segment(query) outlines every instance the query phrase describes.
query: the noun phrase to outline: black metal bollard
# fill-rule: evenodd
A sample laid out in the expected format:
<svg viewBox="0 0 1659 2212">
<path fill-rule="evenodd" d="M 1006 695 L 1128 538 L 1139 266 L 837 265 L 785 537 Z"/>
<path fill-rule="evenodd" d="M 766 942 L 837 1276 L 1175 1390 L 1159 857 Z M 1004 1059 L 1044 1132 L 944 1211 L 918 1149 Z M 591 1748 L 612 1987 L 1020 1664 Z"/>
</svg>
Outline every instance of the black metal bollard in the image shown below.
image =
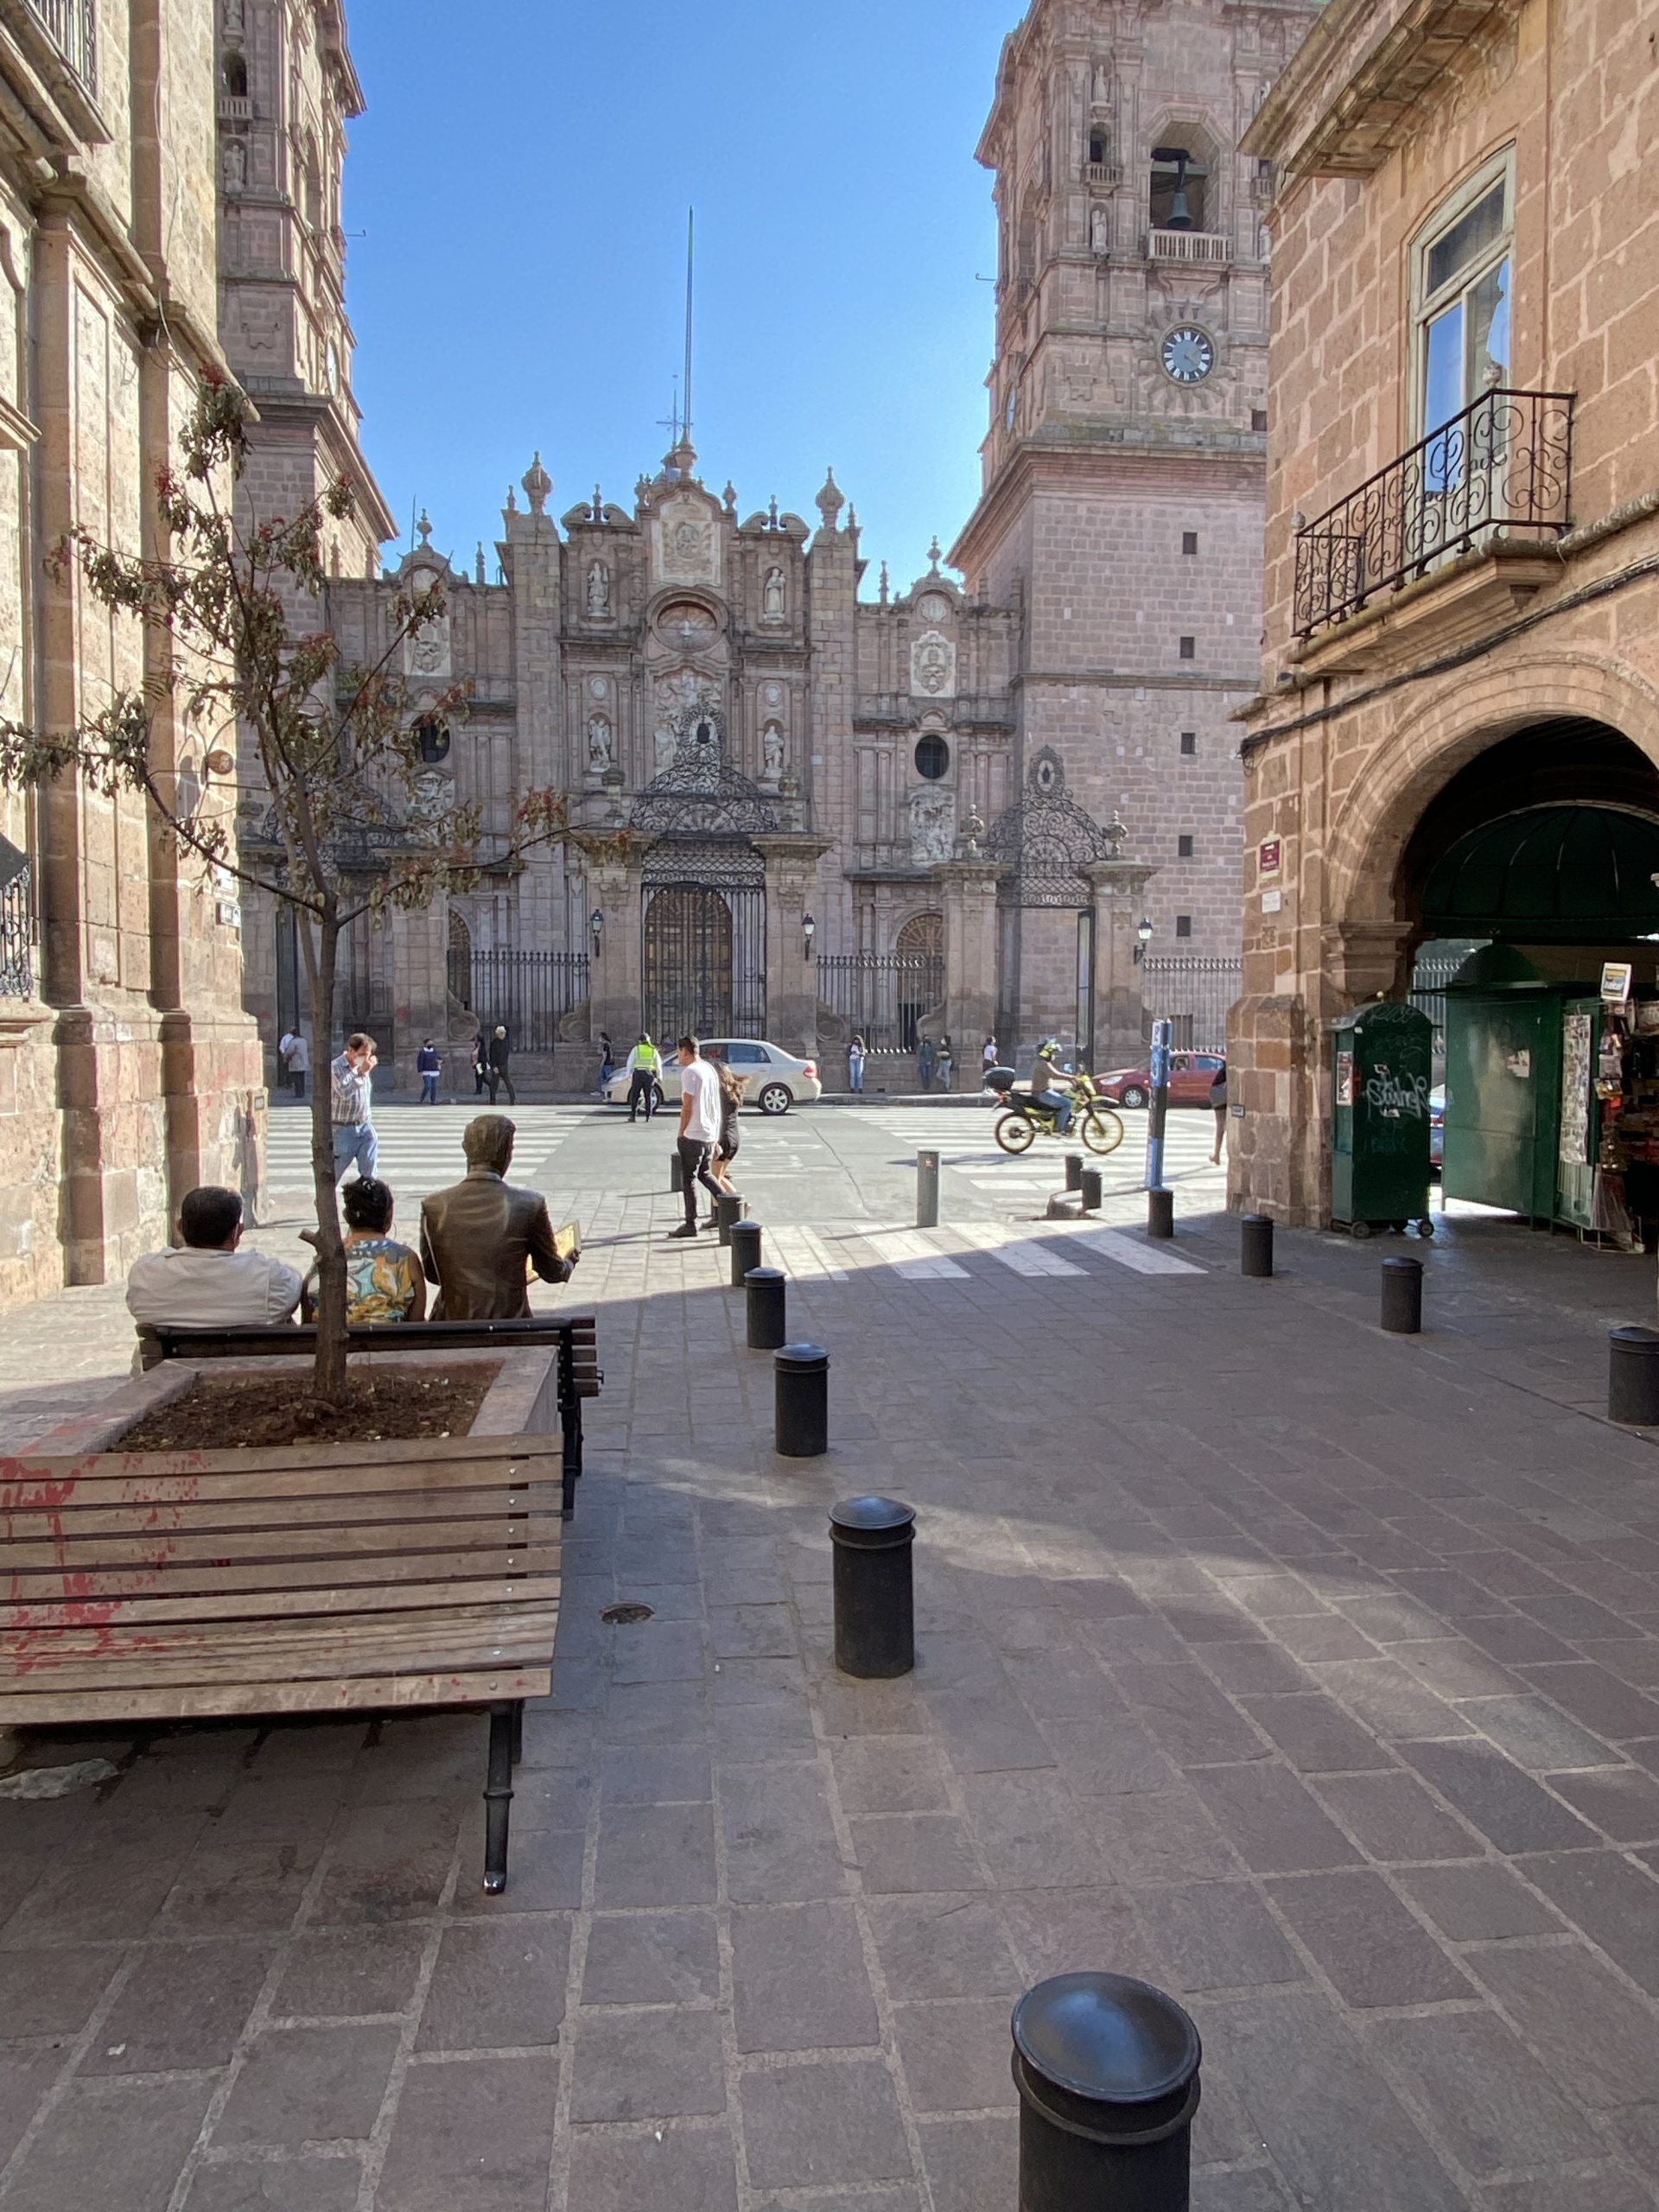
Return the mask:
<svg viewBox="0 0 1659 2212">
<path fill-rule="evenodd" d="M 892 1678 L 911 1672 L 914 1665 L 912 1560 L 915 1510 L 902 1503 L 876 1496 L 838 1502 L 830 1510 L 830 1535 L 834 1553 L 835 1662 L 840 1671 L 862 1679 Z"/>
<path fill-rule="evenodd" d="M 729 1248 L 732 1229 L 734 1224 L 746 1217 L 746 1202 L 740 1194 L 721 1192 L 715 1202 L 715 1211 L 719 1243 L 721 1248 Z"/>
<path fill-rule="evenodd" d="M 677 1149 L 671 1155 L 671 1193 L 678 1193 L 683 1191 L 684 1182 L 683 1164 Z"/>
<path fill-rule="evenodd" d="M 1098 1211 L 1103 1203 L 1102 1175 L 1100 1170 L 1086 1168 L 1082 1173 L 1080 1180 L 1081 1208 L 1084 1212 Z"/>
<path fill-rule="evenodd" d="M 742 1288 L 748 1274 L 761 1264 L 762 1230 L 760 1224 L 741 1219 L 733 1224 L 730 1235 L 730 1287 Z"/>
<path fill-rule="evenodd" d="M 1268 1278 L 1274 1274 L 1274 1223 L 1270 1217 L 1256 1214 L 1246 1214 L 1241 1217 L 1241 1274 L 1249 1278 Z"/>
<path fill-rule="evenodd" d="M 1020 2100 L 1019 2212 L 1189 2212 L 1191 2128 L 1200 2099 L 1201 2041 L 1194 2024 L 1175 2000 L 1146 1983 L 1106 1972 L 1065 1974 L 1039 1983 L 1017 2003 L 1013 2014 L 1014 2080 Z"/>
<path fill-rule="evenodd" d="M 1084 1164 L 1082 1155 L 1067 1154 L 1065 1158 L 1065 1189 L 1069 1192 L 1080 1191 Z"/>
<path fill-rule="evenodd" d="M 1408 1334 L 1421 1332 L 1423 1265 L 1421 1261 L 1408 1257 L 1395 1257 L 1382 1262 L 1381 1327 L 1385 1332 Z"/>
<path fill-rule="evenodd" d="M 917 1154 L 917 1228 L 938 1227 L 939 1217 L 939 1179 L 940 1157 L 938 1149 L 922 1149 Z"/>
<path fill-rule="evenodd" d="M 781 1269 L 757 1266 L 746 1275 L 747 1346 L 752 1349 L 777 1350 L 786 1343 L 786 1280 Z"/>
<path fill-rule="evenodd" d="M 1168 1239 L 1174 1236 L 1173 1207 L 1173 1192 L 1166 1188 L 1153 1188 L 1147 1192 L 1147 1236 L 1152 1238 Z"/>
<path fill-rule="evenodd" d="M 806 1343 L 784 1345 L 774 1355 L 775 1393 L 775 1447 L 779 1455 L 802 1458 L 823 1455 L 827 1451 L 829 1354 L 822 1348 Z"/>
<path fill-rule="evenodd" d="M 1610 1332 L 1608 1419 L 1629 1426 L 1659 1426 L 1659 1333 L 1645 1326 L 1619 1326 Z"/>
</svg>

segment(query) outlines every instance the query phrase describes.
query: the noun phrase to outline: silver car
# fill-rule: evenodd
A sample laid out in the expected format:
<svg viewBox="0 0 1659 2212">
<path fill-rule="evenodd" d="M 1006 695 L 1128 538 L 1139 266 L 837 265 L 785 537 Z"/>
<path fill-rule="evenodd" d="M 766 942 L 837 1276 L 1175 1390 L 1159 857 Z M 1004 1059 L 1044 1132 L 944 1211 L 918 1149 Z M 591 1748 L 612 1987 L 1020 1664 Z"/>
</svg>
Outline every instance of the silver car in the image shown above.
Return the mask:
<svg viewBox="0 0 1659 2212">
<path fill-rule="evenodd" d="M 770 1042 L 743 1039 L 702 1040 L 702 1057 L 729 1065 L 745 1077 L 745 1102 L 768 1116 L 783 1116 L 795 1103 L 811 1103 L 820 1099 L 823 1088 L 815 1062 L 791 1055 Z M 680 1093 L 678 1061 L 671 1049 L 664 1049 L 663 1069 L 658 1089 L 658 1103 L 678 1103 Z M 613 1075 L 604 1093 L 607 1103 L 626 1104 L 632 1079 L 625 1066 Z"/>
</svg>

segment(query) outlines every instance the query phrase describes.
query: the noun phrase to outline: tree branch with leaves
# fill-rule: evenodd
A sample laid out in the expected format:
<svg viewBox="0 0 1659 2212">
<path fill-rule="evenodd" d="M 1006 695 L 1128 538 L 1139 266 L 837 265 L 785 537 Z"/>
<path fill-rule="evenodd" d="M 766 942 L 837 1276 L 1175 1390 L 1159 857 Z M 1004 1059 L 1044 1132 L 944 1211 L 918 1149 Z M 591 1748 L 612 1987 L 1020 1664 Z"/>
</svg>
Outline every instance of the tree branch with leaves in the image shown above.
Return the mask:
<svg viewBox="0 0 1659 2212">
<path fill-rule="evenodd" d="M 550 787 L 513 795 L 503 829 L 486 833 L 479 806 L 441 803 L 415 784 L 425 764 L 402 670 L 405 645 L 445 614 L 442 585 L 394 595 L 379 655 L 366 666 L 349 665 L 328 626 L 304 625 L 326 599 L 326 529 L 355 512 L 351 487 L 337 481 L 290 518 L 249 518 L 235 498 L 248 454 L 248 404 L 235 385 L 209 377 L 199 390 L 176 466 L 160 471 L 156 486 L 164 556 L 130 556 L 76 529 L 54 550 L 48 564 L 61 582 L 76 569 L 92 599 L 162 641 L 143 689 L 118 691 L 74 728 L 50 733 L 0 720 L 0 785 L 38 788 L 73 775 L 105 798 L 141 791 L 181 852 L 294 912 L 319 1067 L 311 1090 L 312 1155 L 318 1280 L 317 1395 L 337 1395 L 346 1374 L 346 1274 L 336 1198 L 328 1074 L 340 936 L 365 915 L 378 926 L 395 911 L 420 911 L 568 835 L 567 802 Z M 173 761 L 175 724 L 202 746 L 200 775 L 181 779 Z M 265 808 L 257 835 L 238 837 L 234 802 L 238 796 Z M 464 698 L 453 690 L 422 709 L 452 718 L 464 712 Z"/>
</svg>

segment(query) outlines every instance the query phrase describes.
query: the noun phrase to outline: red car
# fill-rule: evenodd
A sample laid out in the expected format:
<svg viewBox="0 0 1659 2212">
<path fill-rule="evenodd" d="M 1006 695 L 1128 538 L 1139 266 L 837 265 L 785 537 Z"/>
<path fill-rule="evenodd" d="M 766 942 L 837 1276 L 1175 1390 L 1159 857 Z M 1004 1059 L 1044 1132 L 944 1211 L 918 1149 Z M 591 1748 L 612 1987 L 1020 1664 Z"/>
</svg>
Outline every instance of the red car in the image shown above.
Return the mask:
<svg viewBox="0 0 1659 2212">
<path fill-rule="evenodd" d="M 1225 1063 L 1223 1054 L 1177 1050 L 1170 1055 L 1169 1103 L 1172 1106 L 1209 1106 L 1211 1084 Z M 1102 1096 L 1111 1103 L 1133 1109 L 1149 1105 L 1152 1091 L 1152 1077 L 1147 1068 L 1107 1072 L 1095 1078 Z"/>
</svg>

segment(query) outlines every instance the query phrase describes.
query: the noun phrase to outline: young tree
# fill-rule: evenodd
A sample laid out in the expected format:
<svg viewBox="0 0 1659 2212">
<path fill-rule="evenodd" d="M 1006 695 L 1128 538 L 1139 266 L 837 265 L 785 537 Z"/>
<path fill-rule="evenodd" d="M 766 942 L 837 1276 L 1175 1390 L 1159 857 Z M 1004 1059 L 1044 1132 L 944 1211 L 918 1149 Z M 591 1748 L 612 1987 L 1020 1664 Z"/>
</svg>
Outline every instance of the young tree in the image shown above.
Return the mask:
<svg viewBox="0 0 1659 2212">
<path fill-rule="evenodd" d="M 199 391 L 177 467 L 158 474 L 161 556 L 126 555 L 77 530 L 52 556 L 60 575 L 75 566 L 97 601 L 130 616 L 162 643 L 147 691 L 121 690 L 79 728 L 50 733 L 0 721 L 0 784 L 30 786 L 76 772 L 104 795 L 140 790 L 180 848 L 294 912 L 320 1062 L 332 1040 L 340 938 L 359 917 L 425 908 L 436 895 L 473 888 L 486 864 L 498 866 L 566 836 L 565 801 L 550 788 L 515 795 L 506 830 L 486 836 L 478 807 L 454 807 L 416 782 L 424 763 L 401 673 L 404 644 L 444 614 L 441 587 L 396 598 L 380 654 L 367 666 L 346 666 L 333 633 L 302 623 L 324 591 L 324 529 L 353 512 L 351 488 L 338 481 L 293 517 L 239 525 L 233 492 L 246 457 L 247 403 L 235 385 L 210 377 Z M 319 1283 L 316 1395 L 337 1393 L 346 1371 L 346 1268 L 336 1202 L 328 1070 L 320 1064 L 311 1089 L 312 1147 Z M 199 774 L 181 780 L 162 760 L 155 721 L 163 698 L 202 744 Z M 237 842 L 233 804 L 238 779 L 265 811 L 258 836 Z M 434 702 L 438 714 L 458 715 L 465 702 L 453 691 Z"/>
</svg>

